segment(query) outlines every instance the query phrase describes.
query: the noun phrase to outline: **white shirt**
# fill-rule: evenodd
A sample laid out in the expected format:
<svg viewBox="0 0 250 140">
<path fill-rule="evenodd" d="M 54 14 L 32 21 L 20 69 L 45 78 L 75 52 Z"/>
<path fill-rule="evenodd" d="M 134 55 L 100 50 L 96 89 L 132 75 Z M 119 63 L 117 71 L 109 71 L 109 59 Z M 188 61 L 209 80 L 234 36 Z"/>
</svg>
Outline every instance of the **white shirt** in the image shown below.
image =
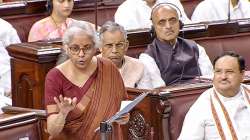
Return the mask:
<svg viewBox="0 0 250 140">
<path fill-rule="evenodd" d="M 221 140 L 219 133 L 217 131 L 216 125 L 213 118 L 210 102 L 210 95 L 214 88 L 210 88 L 201 95 L 192 106 L 186 115 L 183 125 L 181 133 L 178 139 L 179 140 Z M 249 122 L 250 114 L 250 108 L 249 108 L 244 100 L 242 93 L 242 88 L 241 90 L 236 96 L 229 98 L 227 98 L 219 94 L 218 95 L 221 101 L 224 105 L 227 110 L 230 117 L 234 119 L 233 121 L 236 122 L 236 128 L 240 138 L 239 140 L 250 140 L 250 120 Z"/>
<path fill-rule="evenodd" d="M 147 28 L 151 28 L 152 23 L 150 19 L 151 17 L 151 9 L 144 0 L 126 0 L 119 6 L 114 16 L 115 20 L 115 22 L 123 26 L 126 30 L 139 29 Z M 180 9 L 182 15 L 183 16 L 179 19 L 185 23 L 191 23 L 191 22 L 186 15 L 186 14 L 182 5 L 179 0 L 159 0 L 155 3 L 161 3 L 165 2 L 174 4 L 175 5 Z"/>
<path fill-rule="evenodd" d="M 192 22 L 203 22 L 210 21 L 223 20 L 227 20 L 228 18 L 228 9 L 229 0 L 204 0 L 198 4 L 192 15 L 191 20 L 192 18 Z M 231 19 L 235 19 L 250 18 L 250 3 L 246 0 L 239 0 L 238 4 L 233 8 L 231 2 L 230 5 L 230 17 Z"/>
<path fill-rule="evenodd" d="M 0 73 L 0 95 L 3 95 L 5 91 L 6 92 L 9 92 L 11 89 L 11 80 L 10 63 L 10 58 L 6 49 L 7 46 L 11 44 L 18 43 L 20 43 L 20 40 L 15 29 L 12 26 L 12 25 L 2 19 L 0 19 L 0 57 L 0 68 L 1 66 Z"/>
<path fill-rule="evenodd" d="M 11 99 L 5 96 L 1 95 L 0 96 L 0 114 L 2 114 L 3 113 L 1 108 L 8 105 L 12 105 L 12 103 Z"/>
<path fill-rule="evenodd" d="M 164 80 L 162 79 L 160 71 L 155 61 L 152 57 L 145 53 L 143 53 L 139 56 L 139 60 L 148 68 L 151 77 L 152 83 L 154 87 L 159 87 L 166 86 Z M 198 63 L 202 76 L 209 77 L 213 77 L 213 67 L 209 58 L 206 53 L 204 48 L 197 44 L 199 52 Z"/>
</svg>

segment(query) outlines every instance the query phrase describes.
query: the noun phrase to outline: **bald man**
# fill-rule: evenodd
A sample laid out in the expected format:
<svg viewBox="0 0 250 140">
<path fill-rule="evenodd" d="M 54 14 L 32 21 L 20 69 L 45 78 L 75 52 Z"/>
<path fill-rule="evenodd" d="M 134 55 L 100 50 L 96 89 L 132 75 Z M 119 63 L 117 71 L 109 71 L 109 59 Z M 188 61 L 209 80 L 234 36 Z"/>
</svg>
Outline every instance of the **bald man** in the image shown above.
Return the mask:
<svg viewBox="0 0 250 140">
<path fill-rule="evenodd" d="M 204 49 L 193 41 L 184 39 L 178 36 L 181 24 L 179 19 L 180 11 L 173 6 L 168 4 L 160 4 L 153 8 L 151 15 L 152 15 L 152 22 L 155 29 L 156 37 L 151 44 L 149 44 L 145 52 L 140 55 L 139 60 L 142 61 L 149 70 L 152 76 L 151 78 L 154 86 L 160 86 L 171 85 L 176 83 L 185 82 L 198 76 L 204 75 L 208 75 L 212 76 L 212 65 Z"/>
</svg>

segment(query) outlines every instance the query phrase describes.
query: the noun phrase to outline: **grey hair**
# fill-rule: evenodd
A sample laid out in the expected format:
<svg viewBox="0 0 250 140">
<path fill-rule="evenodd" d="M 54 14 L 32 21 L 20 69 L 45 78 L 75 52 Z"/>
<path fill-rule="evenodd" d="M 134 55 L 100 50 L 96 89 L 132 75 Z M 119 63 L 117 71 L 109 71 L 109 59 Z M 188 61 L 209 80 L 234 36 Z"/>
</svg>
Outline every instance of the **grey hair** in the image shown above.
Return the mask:
<svg viewBox="0 0 250 140">
<path fill-rule="evenodd" d="M 99 42 L 97 34 L 94 28 L 90 23 L 84 21 L 80 21 L 74 20 L 76 21 L 73 21 L 71 25 L 67 28 L 64 34 L 62 39 L 63 45 L 69 45 L 71 42 L 74 36 L 78 33 L 82 32 L 87 35 L 91 38 L 94 44 L 95 49 L 96 48 L 99 48 Z"/>
<path fill-rule="evenodd" d="M 127 40 L 127 33 L 123 26 L 122 26 L 117 23 L 110 21 L 106 21 L 108 22 L 105 22 L 102 26 L 99 31 L 99 37 L 101 41 L 103 39 L 103 35 L 106 31 L 110 32 L 119 31 L 122 33 L 123 33 L 125 39 Z"/>
<path fill-rule="evenodd" d="M 155 4 L 152 8 L 151 13 L 151 18 L 150 16 L 151 21 L 153 18 L 153 14 L 161 8 L 164 7 L 168 7 L 175 11 L 177 15 L 177 18 L 182 21 L 183 21 L 182 13 L 178 6 L 172 3 L 164 2 L 157 2 L 157 4 Z"/>
</svg>

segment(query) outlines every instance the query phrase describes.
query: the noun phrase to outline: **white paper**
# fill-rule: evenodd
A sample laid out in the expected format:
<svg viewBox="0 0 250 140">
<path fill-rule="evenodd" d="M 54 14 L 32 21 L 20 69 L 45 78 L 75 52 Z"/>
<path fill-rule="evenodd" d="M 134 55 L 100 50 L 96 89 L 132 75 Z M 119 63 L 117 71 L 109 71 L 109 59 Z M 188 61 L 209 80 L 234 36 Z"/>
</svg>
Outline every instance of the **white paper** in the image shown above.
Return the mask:
<svg viewBox="0 0 250 140">
<path fill-rule="evenodd" d="M 125 101 L 122 101 L 121 104 L 120 111 L 124 108 L 130 103 L 133 101 L 127 101 L 129 100 Z"/>
</svg>

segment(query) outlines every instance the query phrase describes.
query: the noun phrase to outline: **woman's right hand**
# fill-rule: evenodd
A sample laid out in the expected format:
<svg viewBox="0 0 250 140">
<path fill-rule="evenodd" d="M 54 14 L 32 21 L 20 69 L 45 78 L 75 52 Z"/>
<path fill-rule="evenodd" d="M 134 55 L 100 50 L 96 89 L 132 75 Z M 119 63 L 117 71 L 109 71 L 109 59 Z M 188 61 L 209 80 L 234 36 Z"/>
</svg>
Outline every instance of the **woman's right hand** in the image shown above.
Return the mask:
<svg viewBox="0 0 250 140">
<path fill-rule="evenodd" d="M 66 115 L 72 110 L 76 107 L 77 99 L 75 96 L 73 99 L 67 97 L 63 97 L 61 94 L 59 97 L 59 99 L 56 97 L 54 97 L 54 101 L 55 101 L 59 109 L 59 113 L 63 113 L 61 114 Z"/>
</svg>

